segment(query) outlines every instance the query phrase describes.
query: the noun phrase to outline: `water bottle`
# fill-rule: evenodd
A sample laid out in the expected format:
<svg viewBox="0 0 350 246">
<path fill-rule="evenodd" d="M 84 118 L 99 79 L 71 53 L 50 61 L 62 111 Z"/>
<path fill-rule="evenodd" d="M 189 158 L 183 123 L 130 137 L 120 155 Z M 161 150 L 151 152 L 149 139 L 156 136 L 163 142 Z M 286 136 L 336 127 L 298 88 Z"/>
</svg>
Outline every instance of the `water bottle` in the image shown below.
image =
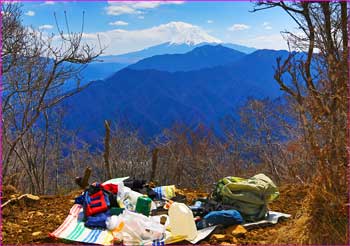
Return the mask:
<svg viewBox="0 0 350 246">
<path fill-rule="evenodd" d="M 174 202 L 170 207 L 168 213 L 169 215 L 171 232 L 173 236 L 186 236 L 187 241 L 188 240 L 192 240 L 196 238 L 198 233 L 196 227 L 194 219 L 193 214 L 189 207 L 182 203 L 180 203 Z"/>
</svg>

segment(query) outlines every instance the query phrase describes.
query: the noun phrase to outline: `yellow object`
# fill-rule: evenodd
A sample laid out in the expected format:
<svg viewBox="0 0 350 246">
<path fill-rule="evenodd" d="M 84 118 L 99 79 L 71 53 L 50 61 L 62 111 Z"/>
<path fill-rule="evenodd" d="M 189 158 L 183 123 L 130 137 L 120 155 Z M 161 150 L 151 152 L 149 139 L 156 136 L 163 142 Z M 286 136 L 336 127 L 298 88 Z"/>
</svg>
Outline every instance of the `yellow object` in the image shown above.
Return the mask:
<svg viewBox="0 0 350 246">
<path fill-rule="evenodd" d="M 182 235 L 178 235 L 176 236 L 171 236 L 165 240 L 165 244 L 171 244 L 182 241 L 186 239 L 186 236 Z"/>
<path fill-rule="evenodd" d="M 115 231 L 115 233 L 120 232 L 123 228 L 125 224 L 126 223 L 122 222 L 113 230 L 113 234 Z"/>
<path fill-rule="evenodd" d="M 176 196 L 175 191 L 176 187 L 175 189 L 175 185 L 170 185 L 172 186 L 165 186 L 165 194 L 166 198 L 171 199 Z"/>
<path fill-rule="evenodd" d="M 125 206 L 123 202 L 124 201 L 122 201 L 118 199 L 117 202 L 120 208 L 125 208 Z"/>
</svg>

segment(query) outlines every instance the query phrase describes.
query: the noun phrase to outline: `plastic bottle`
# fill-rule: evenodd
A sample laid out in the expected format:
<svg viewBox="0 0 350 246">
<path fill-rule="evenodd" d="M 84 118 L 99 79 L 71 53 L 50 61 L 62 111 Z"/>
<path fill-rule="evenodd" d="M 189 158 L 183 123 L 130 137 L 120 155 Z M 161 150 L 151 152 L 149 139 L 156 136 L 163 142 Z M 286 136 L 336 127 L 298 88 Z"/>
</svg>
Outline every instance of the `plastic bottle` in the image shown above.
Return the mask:
<svg viewBox="0 0 350 246">
<path fill-rule="evenodd" d="M 136 212 L 141 213 L 146 216 L 149 216 L 150 214 L 152 200 L 149 197 L 145 196 L 141 196 L 139 197 L 138 197 L 136 205 Z"/>
<path fill-rule="evenodd" d="M 170 207 L 168 212 L 170 220 L 170 224 L 171 232 L 173 236 L 180 236 L 178 235 L 186 236 L 186 239 L 191 240 L 195 239 L 198 233 L 196 227 L 192 211 L 185 204 L 181 203 L 174 202 Z"/>
</svg>

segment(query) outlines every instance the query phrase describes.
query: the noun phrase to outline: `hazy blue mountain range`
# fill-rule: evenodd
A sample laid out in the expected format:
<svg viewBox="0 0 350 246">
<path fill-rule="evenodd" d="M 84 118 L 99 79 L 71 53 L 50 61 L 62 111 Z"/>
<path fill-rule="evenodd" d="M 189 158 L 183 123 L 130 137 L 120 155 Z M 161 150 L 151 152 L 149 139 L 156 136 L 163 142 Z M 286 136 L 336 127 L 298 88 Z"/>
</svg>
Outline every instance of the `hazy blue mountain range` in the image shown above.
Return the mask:
<svg viewBox="0 0 350 246">
<path fill-rule="evenodd" d="M 100 56 L 101 60 L 103 60 L 108 63 L 115 62 L 125 64 L 131 64 L 139 61 L 146 58 L 157 55 L 172 54 L 181 54 L 186 53 L 198 47 L 205 45 L 218 45 L 218 43 L 209 43 L 205 42 L 197 44 L 185 43 L 174 43 L 169 42 L 143 49 L 139 51 L 131 52 L 126 54 L 105 56 Z M 247 54 L 254 52 L 257 49 L 253 48 L 235 44 L 225 43 L 221 43 L 221 45 Z"/>
<path fill-rule="evenodd" d="M 82 77 L 90 81 L 107 79 L 106 78 L 118 71 L 128 66 L 128 64 L 116 63 L 108 63 L 96 61 L 87 65 L 87 66 L 82 72 Z"/>
<path fill-rule="evenodd" d="M 248 97 L 259 98 L 269 97 L 275 98 L 282 94 L 273 78 L 275 62 L 276 58 L 280 56 L 284 57 L 288 56 L 288 51 L 259 50 L 247 55 L 241 55 L 239 51 L 227 50 L 228 54 L 234 53 L 241 57 L 232 62 L 229 58 L 227 64 L 196 70 L 178 72 L 158 71 L 154 65 L 152 69 L 134 70 L 132 66 L 122 69 L 105 80 L 96 82 L 80 93 L 72 97 L 66 103 L 67 113 L 66 124 L 71 129 L 79 129 L 81 135 L 88 139 L 94 140 L 104 132 L 103 123 L 105 119 L 115 121 L 126 117 L 130 123 L 137 128 L 147 137 L 159 133 L 162 129 L 170 127 L 176 122 L 182 122 L 192 127 L 196 127 L 200 123 L 219 129 L 220 119 L 228 115 L 234 115 L 236 109 L 246 101 Z M 206 59 L 219 60 L 218 54 L 207 50 L 206 54 L 212 54 L 215 59 L 207 55 Z M 203 48 L 217 50 L 218 46 L 209 46 Z M 220 54 L 224 57 L 230 56 L 224 52 Z M 164 59 L 170 56 L 165 56 L 156 59 Z M 193 63 L 191 67 L 197 67 Z M 224 50 L 219 46 L 220 51 Z"/>
<path fill-rule="evenodd" d="M 129 66 L 128 68 L 138 70 L 152 69 L 162 71 L 176 72 L 177 71 L 186 71 L 195 70 L 223 65 L 235 62 L 247 54 L 219 45 L 214 46 L 210 45 L 205 45 L 193 49 L 193 50 L 184 54 L 174 54 L 158 55 L 146 58 L 134 64 Z"/>
<path fill-rule="evenodd" d="M 88 64 L 86 68 L 82 71 L 81 76 L 83 79 L 82 84 L 85 84 L 91 81 L 102 80 L 107 78 L 115 73 L 120 70 L 134 63 L 146 58 L 146 59 L 153 56 L 169 54 L 183 54 L 189 52 L 198 47 L 209 45 L 217 46 L 217 43 L 207 43 L 205 42 L 197 44 L 185 43 L 171 43 L 166 43 L 154 46 L 138 51 L 120 55 L 100 56 L 97 61 Z M 234 44 L 230 44 L 221 44 L 222 46 L 232 48 L 236 48 L 236 51 L 232 51 L 232 53 L 236 53 L 240 51 L 244 53 L 250 53 L 256 50 L 256 49 L 244 46 Z M 73 85 L 68 85 L 65 89 L 72 89 Z M 208 63 L 210 61 L 204 61 L 204 63 Z M 225 65 L 225 62 L 220 63 Z"/>
</svg>

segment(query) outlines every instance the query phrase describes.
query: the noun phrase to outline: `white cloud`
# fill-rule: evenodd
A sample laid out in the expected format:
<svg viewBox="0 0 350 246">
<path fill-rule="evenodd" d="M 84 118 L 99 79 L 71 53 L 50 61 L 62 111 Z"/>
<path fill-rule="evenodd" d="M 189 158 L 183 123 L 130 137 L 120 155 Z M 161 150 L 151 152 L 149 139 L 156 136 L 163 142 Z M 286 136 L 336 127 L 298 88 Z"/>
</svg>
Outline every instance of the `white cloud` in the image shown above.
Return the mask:
<svg viewBox="0 0 350 246">
<path fill-rule="evenodd" d="M 138 19 L 144 19 L 145 17 L 141 15 L 140 16 L 139 14 Z"/>
<path fill-rule="evenodd" d="M 142 12 L 135 9 L 129 6 L 125 5 L 121 6 L 115 5 L 111 5 L 107 7 L 107 14 L 115 16 L 125 14 L 141 14 Z"/>
<path fill-rule="evenodd" d="M 128 23 L 123 21 L 113 21 L 115 22 L 110 22 L 109 25 L 116 26 L 124 26 L 128 25 Z"/>
<path fill-rule="evenodd" d="M 98 35 L 103 46 L 107 46 L 105 53 L 107 55 L 115 55 L 140 50 L 152 46 L 167 42 L 179 44 L 180 43 L 187 43 L 196 44 L 204 42 L 220 43 L 222 41 L 210 35 L 200 27 L 188 23 L 180 22 L 172 22 L 145 29 L 134 30 L 116 29 L 104 32 L 94 33 L 88 33 L 84 34 L 85 41 L 88 41 L 98 47 L 98 42 L 97 35 Z"/>
<path fill-rule="evenodd" d="M 130 4 L 133 8 L 138 9 L 150 9 L 158 7 L 161 3 L 156 1 L 142 2 L 138 2 L 134 1 L 136 2 L 127 2 L 124 4 Z"/>
<path fill-rule="evenodd" d="M 53 1 L 46 1 L 42 4 L 45 5 L 53 5 L 56 3 Z"/>
<path fill-rule="evenodd" d="M 114 2 L 111 1 L 107 3 L 110 4 L 106 7 L 106 11 L 108 15 L 112 15 L 115 16 L 125 14 L 141 14 L 144 12 L 140 10 L 150 9 L 153 9 L 159 7 L 160 5 L 173 4 L 181 4 L 185 2 L 181 1 L 141 1 L 137 2 L 132 1 Z"/>
<path fill-rule="evenodd" d="M 265 30 L 271 30 L 272 28 L 269 22 L 264 22 L 262 25 Z"/>
<path fill-rule="evenodd" d="M 229 42 L 230 42 L 247 46 L 253 47 L 259 49 L 271 49 L 278 50 L 283 49 L 288 50 L 288 46 L 287 43 L 281 34 L 277 33 L 279 34 L 263 35 L 255 36 L 242 39 L 242 38 L 237 37 L 233 37 Z"/>
<path fill-rule="evenodd" d="M 211 20 L 207 20 L 208 25 L 209 24 L 211 24 L 215 21 Z"/>
<path fill-rule="evenodd" d="M 15 4 L 21 2 L 19 1 L 2 1 L 3 3 L 8 4 Z"/>
<path fill-rule="evenodd" d="M 25 13 L 26 16 L 31 16 L 29 17 L 35 16 L 35 12 L 30 10 Z"/>
<path fill-rule="evenodd" d="M 40 31 L 41 30 L 48 30 L 53 29 L 53 26 L 48 24 L 44 24 L 46 25 L 42 25 L 38 27 Z"/>
<path fill-rule="evenodd" d="M 250 26 L 243 24 L 235 24 L 228 28 L 229 31 L 238 31 L 250 29 Z"/>
</svg>

